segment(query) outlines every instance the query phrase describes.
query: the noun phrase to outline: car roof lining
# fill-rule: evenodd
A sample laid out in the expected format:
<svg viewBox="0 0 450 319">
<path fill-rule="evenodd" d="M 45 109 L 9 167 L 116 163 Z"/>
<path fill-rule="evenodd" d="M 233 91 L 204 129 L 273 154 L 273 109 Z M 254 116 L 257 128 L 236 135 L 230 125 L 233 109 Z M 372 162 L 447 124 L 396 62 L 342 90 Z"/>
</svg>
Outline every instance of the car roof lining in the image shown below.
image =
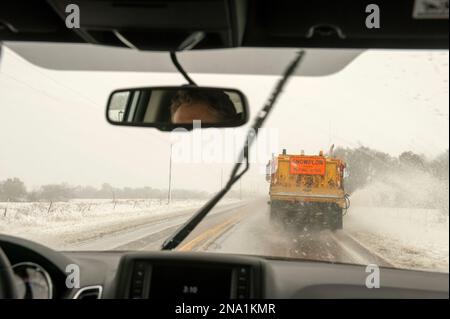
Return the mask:
<svg viewBox="0 0 450 319">
<path fill-rule="evenodd" d="M 171 0 L 167 1 L 141 0 L 1 0 L 0 5 L 0 39 L 11 49 L 29 61 L 41 67 L 59 70 L 127 71 L 140 72 L 175 72 L 166 52 L 177 49 L 184 40 L 195 32 L 202 31 L 206 36 L 191 51 L 180 53 L 180 61 L 190 73 L 260 74 L 269 75 L 280 74 L 294 52 L 301 48 L 307 48 L 315 54 L 307 54 L 297 74 L 312 76 L 329 75 L 340 71 L 365 49 L 449 49 L 448 6 L 445 13 L 417 17 L 416 10 L 426 0 L 377 0 L 380 13 L 380 28 L 368 28 L 366 24 L 368 1 L 340 0 L 307 1 L 269 0 Z M 76 3 L 80 10 L 80 29 L 70 29 L 66 27 L 66 5 Z"/>
<path fill-rule="evenodd" d="M 380 28 L 367 28 L 367 6 L 373 2 L 367 1 L 341 0 L 306 1 L 270 0 L 172 0 L 166 1 L 146 0 L 3 0 L 0 3 L 0 41 L 35 41 L 88 43 L 123 47 L 127 46 L 116 35 L 120 34 L 128 41 L 141 50 L 162 51 L 175 50 L 184 39 L 194 31 L 203 31 L 207 37 L 193 49 L 247 47 L 366 48 L 448 49 L 448 1 L 436 1 L 444 5 L 443 13 L 417 16 L 416 11 L 419 6 L 426 7 L 426 0 L 377 0 L 380 16 Z M 78 4 L 80 11 L 80 29 L 67 29 L 65 18 L 69 15 L 65 11 L 67 4 Z"/>
</svg>

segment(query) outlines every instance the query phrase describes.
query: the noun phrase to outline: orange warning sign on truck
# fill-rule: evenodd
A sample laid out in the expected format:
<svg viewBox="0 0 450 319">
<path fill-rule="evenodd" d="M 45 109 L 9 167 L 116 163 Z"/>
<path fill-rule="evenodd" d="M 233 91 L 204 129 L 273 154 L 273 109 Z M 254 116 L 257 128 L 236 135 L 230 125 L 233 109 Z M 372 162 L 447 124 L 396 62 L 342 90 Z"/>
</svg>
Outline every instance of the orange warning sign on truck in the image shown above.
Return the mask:
<svg viewBox="0 0 450 319">
<path fill-rule="evenodd" d="M 313 175 L 325 175 L 326 169 L 326 162 L 325 158 L 318 156 L 290 156 L 290 174 Z"/>
</svg>

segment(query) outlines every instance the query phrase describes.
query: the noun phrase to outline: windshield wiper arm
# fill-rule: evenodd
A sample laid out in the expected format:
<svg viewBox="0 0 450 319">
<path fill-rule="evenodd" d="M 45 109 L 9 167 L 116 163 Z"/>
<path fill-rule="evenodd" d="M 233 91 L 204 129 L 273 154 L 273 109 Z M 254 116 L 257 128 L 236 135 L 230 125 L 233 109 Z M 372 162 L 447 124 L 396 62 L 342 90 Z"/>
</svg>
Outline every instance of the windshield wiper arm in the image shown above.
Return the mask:
<svg viewBox="0 0 450 319">
<path fill-rule="evenodd" d="M 239 157 L 238 161 L 233 168 L 229 179 L 225 186 L 201 208 L 186 222 L 169 237 L 162 245 L 161 250 L 170 250 L 176 248 L 192 231 L 231 188 L 249 169 L 249 148 L 257 136 L 259 127 L 260 129 L 267 118 L 275 103 L 282 91 L 288 79 L 290 78 L 301 61 L 305 53 L 302 49 L 288 66 L 269 99 L 257 116 L 254 123 L 247 134 L 247 138 Z M 240 169 L 244 160 L 245 160 L 245 167 L 239 172 Z"/>
</svg>

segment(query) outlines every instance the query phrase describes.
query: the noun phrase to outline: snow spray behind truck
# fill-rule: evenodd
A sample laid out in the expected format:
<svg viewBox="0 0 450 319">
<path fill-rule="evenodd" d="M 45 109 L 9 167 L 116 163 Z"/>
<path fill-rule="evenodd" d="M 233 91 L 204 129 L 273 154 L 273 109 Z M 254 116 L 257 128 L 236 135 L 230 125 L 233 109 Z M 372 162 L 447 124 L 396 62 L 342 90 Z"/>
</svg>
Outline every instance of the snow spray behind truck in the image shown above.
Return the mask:
<svg viewBox="0 0 450 319">
<path fill-rule="evenodd" d="M 317 155 L 297 155 L 287 154 L 285 149 L 281 155 L 272 158 L 267 165 L 266 179 L 270 184 L 270 216 L 272 221 L 280 222 L 284 224 L 293 223 L 302 227 L 315 227 L 335 230 L 343 228 L 343 216 L 349 205 L 349 200 L 344 188 L 344 173 L 346 165 L 342 160 L 332 157 L 333 145 L 328 156 L 323 155 L 322 151 Z"/>
</svg>

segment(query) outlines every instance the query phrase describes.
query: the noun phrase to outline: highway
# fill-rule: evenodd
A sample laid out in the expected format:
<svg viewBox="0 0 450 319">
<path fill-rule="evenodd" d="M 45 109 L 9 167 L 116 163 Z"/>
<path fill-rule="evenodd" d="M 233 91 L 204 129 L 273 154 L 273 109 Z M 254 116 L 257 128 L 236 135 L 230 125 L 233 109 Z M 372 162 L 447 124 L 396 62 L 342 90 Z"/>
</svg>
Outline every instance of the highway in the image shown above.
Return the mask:
<svg viewBox="0 0 450 319">
<path fill-rule="evenodd" d="M 226 205 L 214 209 L 183 242 L 177 247 L 177 251 L 205 251 L 221 253 L 232 253 L 312 260 L 320 260 L 329 262 L 367 264 L 374 263 L 381 266 L 392 266 L 389 262 L 370 250 L 346 232 L 344 218 L 344 229 L 337 231 L 311 231 L 297 228 L 287 229 L 269 222 L 269 208 L 266 197 L 257 200 L 245 201 Z M 187 210 L 173 215 L 163 217 L 150 223 L 131 228 L 118 232 L 114 232 L 93 240 L 77 243 L 71 250 L 158 250 L 164 240 L 193 214 L 193 210 Z"/>
</svg>

